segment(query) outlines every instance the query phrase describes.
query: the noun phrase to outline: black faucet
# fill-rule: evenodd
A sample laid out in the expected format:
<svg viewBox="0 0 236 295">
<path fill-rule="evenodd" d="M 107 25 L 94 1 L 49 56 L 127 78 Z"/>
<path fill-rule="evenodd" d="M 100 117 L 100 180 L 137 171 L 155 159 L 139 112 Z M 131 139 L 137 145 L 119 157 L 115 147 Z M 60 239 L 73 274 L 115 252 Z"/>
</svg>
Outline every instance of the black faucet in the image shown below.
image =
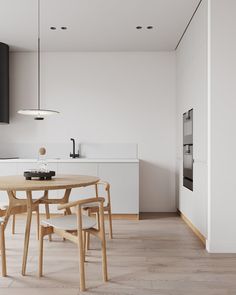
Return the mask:
<svg viewBox="0 0 236 295">
<path fill-rule="evenodd" d="M 73 138 L 69 139 L 73 142 L 73 153 L 70 153 L 70 157 L 75 158 L 79 158 L 80 154 L 79 156 L 79 152 L 77 153 L 75 153 L 75 139 Z"/>
</svg>

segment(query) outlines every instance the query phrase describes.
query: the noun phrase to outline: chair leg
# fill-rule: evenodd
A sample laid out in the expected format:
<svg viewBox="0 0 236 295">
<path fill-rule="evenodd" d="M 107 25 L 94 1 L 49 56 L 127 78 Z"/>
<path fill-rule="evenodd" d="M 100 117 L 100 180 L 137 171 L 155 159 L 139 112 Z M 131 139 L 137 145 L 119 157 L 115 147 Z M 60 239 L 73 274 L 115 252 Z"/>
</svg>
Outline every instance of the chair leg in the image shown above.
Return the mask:
<svg viewBox="0 0 236 295">
<path fill-rule="evenodd" d="M 82 240 L 80 245 L 80 241 L 79 244 L 79 248 L 80 260 L 79 265 L 80 263 L 80 290 L 81 292 L 85 291 L 85 277 L 84 262 L 83 245 Z"/>
<path fill-rule="evenodd" d="M 12 233 L 14 236 L 15 232 L 15 222 L 16 216 L 14 213 L 12 216 Z"/>
<path fill-rule="evenodd" d="M 89 250 L 90 248 L 90 234 L 88 231 L 86 234 L 86 250 Z M 89 209 L 88 210 L 88 216 L 91 216 L 91 213 Z"/>
<path fill-rule="evenodd" d="M 14 213 L 12 216 L 12 223 L 11 232 L 14 236 L 15 233 L 16 223 L 16 216 Z"/>
<path fill-rule="evenodd" d="M 67 215 L 67 211 L 65 210 L 63 213 L 64 217 L 65 216 Z M 65 243 L 66 240 L 63 236 L 63 240 Z"/>
<path fill-rule="evenodd" d="M 97 229 L 100 230 L 100 212 L 97 212 L 96 215 L 97 225 Z"/>
<path fill-rule="evenodd" d="M 81 292 L 85 291 L 85 277 L 84 260 L 84 246 L 83 239 L 82 226 L 82 222 L 81 213 L 78 218 L 78 239 L 79 257 L 79 262 L 80 280 L 80 290 Z"/>
<path fill-rule="evenodd" d="M 40 226 L 39 242 L 39 277 L 42 277 L 43 273 L 43 246 L 44 230 L 44 226 Z"/>
<path fill-rule="evenodd" d="M 84 263 L 86 260 L 86 248 L 87 244 L 86 246 L 87 242 L 87 235 L 86 231 L 83 231 L 83 244 L 84 258 Z"/>
<path fill-rule="evenodd" d="M 109 221 L 110 235 L 109 234 L 111 240 L 112 238 L 113 240 L 113 236 L 112 223 L 112 219 L 111 210 L 109 207 L 108 215 Z"/>
<path fill-rule="evenodd" d="M 102 244 L 102 265 L 103 281 L 106 282 L 108 281 L 107 268 L 107 261 L 106 244 L 105 228 L 104 225 L 104 216 L 103 209 L 100 208 L 100 215 L 99 219 L 100 227 L 100 236 Z"/>
<path fill-rule="evenodd" d="M 28 251 L 30 238 L 31 225 L 32 219 L 32 193 L 31 191 L 27 191 L 27 202 L 28 200 L 27 208 L 27 218 L 25 231 L 24 248 L 23 254 L 22 271 L 22 275 L 25 276 L 26 272 L 26 268 L 28 255 Z"/>
<path fill-rule="evenodd" d="M 2 275 L 4 278 L 7 274 L 6 261 L 5 244 L 4 226 L 4 225 L 5 224 L 1 223 L 0 228 L 0 248 L 1 252 L 2 268 Z"/>
<path fill-rule="evenodd" d="M 102 257 L 103 277 L 104 282 L 108 281 L 107 266 L 106 248 L 105 236 L 104 239 L 102 241 Z"/>
<path fill-rule="evenodd" d="M 50 219 L 50 213 L 49 208 L 49 204 L 45 204 L 45 205 L 46 219 Z M 52 241 L 52 238 L 50 233 L 49 237 L 49 241 Z"/>
<path fill-rule="evenodd" d="M 40 232 L 40 220 L 39 207 L 36 209 L 36 216 L 37 230 L 37 240 L 39 240 Z"/>
<path fill-rule="evenodd" d="M 90 250 L 90 233 L 87 232 L 86 235 L 86 249 L 87 251 Z"/>
</svg>

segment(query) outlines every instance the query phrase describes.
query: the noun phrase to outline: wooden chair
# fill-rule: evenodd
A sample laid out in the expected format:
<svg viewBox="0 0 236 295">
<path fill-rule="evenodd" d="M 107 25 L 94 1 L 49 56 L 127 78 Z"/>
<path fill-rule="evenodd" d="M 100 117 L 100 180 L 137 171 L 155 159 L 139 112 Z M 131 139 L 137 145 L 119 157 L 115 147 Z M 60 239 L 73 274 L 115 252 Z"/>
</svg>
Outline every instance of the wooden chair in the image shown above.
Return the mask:
<svg viewBox="0 0 236 295">
<path fill-rule="evenodd" d="M 107 212 L 109 224 L 109 236 L 111 240 L 113 238 L 112 219 L 111 206 L 110 189 L 110 185 L 108 182 L 104 181 L 99 181 L 96 185 L 95 183 L 95 188 L 96 198 L 98 198 L 99 194 L 99 186 L 102 186 L 104 189 L 106 193 L 106 196 L 101 196 L 105 198 L 106 202 L 106 203 L 104 206 L 104 212 Z M 83 209 L 87 211 L 88 216 L 91 216 L 92 214 L 96 214 L 98 219 L 99 217 L 99 208 L 95 205 L 93 206 L 88 207 L 90 208 L 85 208 Z M 88 251 L 90 247 L 90 237 L 89 233 L 87 233 L 86 238 L 86 247 Z"/>
<path fill-rule="evenodd" d="M 12 233 L 14 236 L 15 232 L 16 216 L 18 214 L 26 213 L 27 211 L 27 207 L 25 206 L 19 206 L 19 209 L 17 213 L 12 214 Z M 39 206 L 36 206 L 34 210 L 36 212 L 37 228 L 37 237 L 39 240 L 39 231 L 40 221 L 39 210 Z M 0 217 L 6 216 L 5 215 L 8 209 L 8 207 L 9 206 L 5 205 L 1 207 L 0 212 Z"/>
<path fill-rule="evenodd" d="M 18 214 L 26 213 L 27 211 L 27 206 L 19 206 L 19 208 L 20 209 L 16 210 L 16 213 L 12 214 L 12 233 L 14 236 L 15 232 L 16 216 Z M 37 206 L 35 206 L 34 210 L 36 213 L 37 233 L 37 237 L 39 240 L 39 234 L 40 220 L 39 205 Z M 9 207 L 8 205 L 4 205 L 0 207 L 0 217 L 6 216 L 5 215 Z M 45 208 L 46 218 L 49 219 L 50 217 L 49 204 L 45 204 Z M 48 193 L 44 193 L 44 197 L 47 197 L 48 199 Z M 51 236 L 49 236 L 49 240 L 51 241 Z M 14 200 L 13 201 L 14 203 Z"/>
<path fill-rule="evenodd" d="M 8 205 L 3 205 L 2 207 L 1 205 L 0 212 L 0 217 L 4 216 L 5 215 L 8 208 Z M 14 236 L 15 232 L 15 228 L 16 214 L 13 214 L 12 217 L 12 233 Z"/>
<path fill-rule="evenodd" d="M 85 199 L 57 206 L 59 210 L 63 209 L 67 209 L 72 207 L 76 207 L 76 214 L 63 216 L 49 219 L 42 221 L 42 225 L 40 227 L 40 235 L 39 268 L 39 276 L 41 277 L 43 273 L 43 240 L 44 236 L 54 233 L 77 244 L 78 246 L 80 259 L 79 263 L 80 269 L 80 290 L 85 292 L 85 271 L 84 267 L 85 257 L 85 236 L 87 232 L 94 235 L 101 240 L 102 248 L 102 258 L 103 280 L 106 281 L 108 280 L 107 269 L 106 246 L 105 234 L 104 227 L 104 210 L 103 208 L 104 198 L 95 197 L 95 198 Z M 90 204 L 92 206 L 96 205 L 99 209 L 99 219 L 97 220 L 94 218 L 87 216 L 82 213 L 84 207 L 89 208 Z"/>
<path fill-rule="evenodd" d="M 5 246 L 5 242 L 4 225 L 4 219 L 2 218 L 0 218 L 0 247 L 1 259 L 2 271 L 2 275 L 4 278 L 7 274 L 6 261 Z"/>
</svg>

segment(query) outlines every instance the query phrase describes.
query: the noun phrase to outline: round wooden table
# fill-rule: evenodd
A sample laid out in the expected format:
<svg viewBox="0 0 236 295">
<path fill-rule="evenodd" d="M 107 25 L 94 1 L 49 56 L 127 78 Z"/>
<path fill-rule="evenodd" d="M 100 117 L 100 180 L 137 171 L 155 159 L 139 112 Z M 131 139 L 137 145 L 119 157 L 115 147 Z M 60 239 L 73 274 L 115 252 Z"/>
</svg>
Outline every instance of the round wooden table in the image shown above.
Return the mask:
<svg viewBox="0 0 236 295">
<path fill-rule="evenodd" d="M 27 219 L 25 231 L 24 250 L 23 254 L 22 271 L 22 275 L 25 275 L 26 271 L 26 267 L 29 243 L 32 214 L 32 213 L 39 204 L 46 204 L 47 207 L 50 204 L 61 204 L 68 203 L 70 194 L 73 188 L 84 187 L 96 184 L 100 179 L 97 177 L 92 176 L 76 175 L 61 175 L 49 180 L 27 180 L 22 176 L 4 176 L 0 177 L 0 190 L 7 192 L 9 200 L 9 205 L 5 217 L 4 222 L 5 228 L 11 215 L 27 211 Z M 65 190 L 64 196 L 61 198 L 48 198 L 48 190 Z M 36 199 L 32 199 L 32 191 L 44 191 L 43 196 Z M 21 199 L 17 198 L 16 193 L 18 191 L 26 191 L 26 198 Z M 71 214 L 70 209 L 68 209 L 66 214 Z"/>
</svg>

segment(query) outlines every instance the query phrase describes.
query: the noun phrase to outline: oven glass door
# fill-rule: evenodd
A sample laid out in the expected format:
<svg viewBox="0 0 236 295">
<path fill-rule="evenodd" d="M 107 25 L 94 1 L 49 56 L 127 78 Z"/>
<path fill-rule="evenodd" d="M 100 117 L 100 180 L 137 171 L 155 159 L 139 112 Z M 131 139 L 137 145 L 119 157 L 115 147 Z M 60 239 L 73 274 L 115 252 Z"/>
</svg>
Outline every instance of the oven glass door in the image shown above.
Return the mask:
<svg viewBox="0 0 236 295">
<path fill-rule="evenodd" d="M 191 145 L 184 145 L 183 160 L 183 170 L 184 182 L 184 186 L 192 190 L 193 186 L 192 183 L 193 185 L 193 146 Z"/>
<path fill-rule="evenodd" d="M 193 144 L 193 110 L 187 111 L 189 112 L 184 113 L 183 118 L 183 144 Z"/>
</svg>

